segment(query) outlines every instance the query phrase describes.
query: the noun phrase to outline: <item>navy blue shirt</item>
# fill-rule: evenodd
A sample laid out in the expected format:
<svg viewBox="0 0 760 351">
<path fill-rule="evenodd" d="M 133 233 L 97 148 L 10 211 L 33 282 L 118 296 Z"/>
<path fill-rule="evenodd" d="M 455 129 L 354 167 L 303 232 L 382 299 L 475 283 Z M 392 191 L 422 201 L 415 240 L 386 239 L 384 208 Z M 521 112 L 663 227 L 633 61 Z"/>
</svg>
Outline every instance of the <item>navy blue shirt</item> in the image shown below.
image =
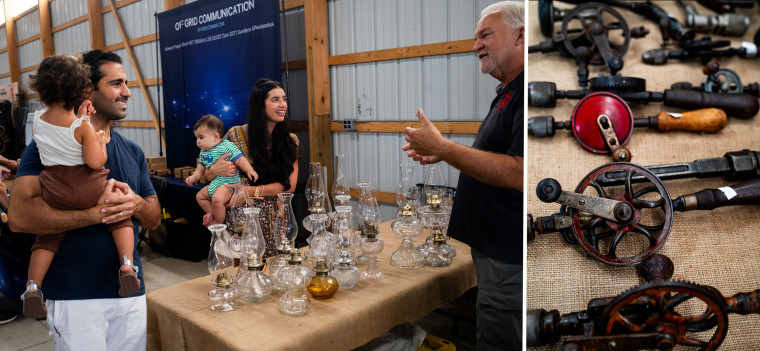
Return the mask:
<svg viewBox="0 0 760 351">
<path fill-rule="evenodd" d="M 67 232 L 52 263 L 41 288 L 46 299 L 63 300 L 118 298 L 118 273 L 121 263 L 113 238 L 106 225 L 98 224 Z M 127 183 L 136 194 L 144 198 L 156 194 L 149 177 L 147 166 L 143 152 L 138 145 L 122 136 L 111 129 L 111 139 L 107 146 L 108 159 L 104 167 L 110 170 L 109 177 L 121 182 Z M 43 169 L 36 143 L 32 142 L 24 150 L 18 168 L 17 177 L 39 175 Z M 133 252 L 134 264 L 139 267 L 138 275 L 141 287 L 138 296 L 145 293 L 141 261 L 135 246 L 138 241 L 137 222 L 132 218 L 135 248 Z"/>
<path fill-rule="evenodd" d="M 512 264 L 521 264 L 523 255 L 522 251 L 524 234 L 522 229 L 524 221 L 523 212 L 523 191 L 487 185 L 461 172 L 459 178 L 448 231 L 448 235 L 491 257 L 500 259 Z M 524 94 L 524 72 L 506 86 L 497 88 L 497 94 L 492 103 L 489 113 L 483 121 L 472 147 L 476 149 L 514 156 L 523 156 L 524 126 L 523 100 Z M 522 179 L 522 174 L 513 175 Z"/>
</svg>

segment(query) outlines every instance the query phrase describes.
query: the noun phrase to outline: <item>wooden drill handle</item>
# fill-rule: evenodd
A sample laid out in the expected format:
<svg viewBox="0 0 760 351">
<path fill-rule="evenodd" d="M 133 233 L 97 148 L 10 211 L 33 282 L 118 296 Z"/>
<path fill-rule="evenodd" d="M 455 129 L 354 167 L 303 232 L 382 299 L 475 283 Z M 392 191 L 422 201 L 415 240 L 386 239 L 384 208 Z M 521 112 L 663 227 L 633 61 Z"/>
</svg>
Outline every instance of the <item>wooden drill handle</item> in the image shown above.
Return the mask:
<svg viewBox="0 0 760 351">
<path fill-rule="evenodd" d="M 665 90 L 663 98 L 664 105 L 684 108 L 688 109 L 712 107 L 722 109 L 728 116 L 744 119 L 752 119 L 760 110 L 760 104 L 757 97 L 749 94 L 721 93 L 715 93 L 687 90 Z"/>
<path fill-rule="evenodd" d="M 709 132 L 713 133 L 718 132 L 724 128 L 727 122 L 727 116 L 725 112 L 720 109 L 714 108 L 705 108 L 681 113 L 681 117 L 676 118 L 665 112 L 661 112 L 657 114 L 658 126 L 658 130 L 662 132 L 673 130 L 678 130 L 700 132 Z"/>
<path fill-rule="evenodd" d="M 737 184 L 716 189 L 705 189 L 692 194 L 680 196 L 673 201 L 673 209 L 682 212 L 694 210 L 710 210 L 721 207 L 741 205 L 757 205 L 760 201 L 760 178 L 754 178 Z"/>
<path fill-rule="evenodd" d="M 747 293 L 739 293 L 733 296 L 726 298 L 727 312 L 732 313 L 736 313 L 744 315 L 749 314 L 755 314 L 760 313 L 760 289 L 755 290 L 755 291 Z"/>
<path fill-rule="evenodd" d="M 699 209 L 710 210 L 719 207 L 741 205 L 756 205 L 760 200 L 760 178 L 755 178 L 737 184 L 716 189 L 705 189 L 695 193 Z"/>
</svg>

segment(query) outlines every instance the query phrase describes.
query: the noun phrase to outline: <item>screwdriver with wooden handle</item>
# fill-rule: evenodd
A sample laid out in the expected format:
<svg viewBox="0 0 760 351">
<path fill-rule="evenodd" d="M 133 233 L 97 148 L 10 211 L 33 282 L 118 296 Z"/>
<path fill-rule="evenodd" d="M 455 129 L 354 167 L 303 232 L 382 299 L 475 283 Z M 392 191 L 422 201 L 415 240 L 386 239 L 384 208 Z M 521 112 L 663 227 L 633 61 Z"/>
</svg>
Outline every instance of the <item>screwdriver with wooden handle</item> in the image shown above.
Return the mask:
<svg viewBox="0 0 760 351">
<path fill-rule="evenodd" d="M 640 118 L 634 118 L 634 127 L 646 127 L 663 132 L 677 130 L 686 131 L 715 133 L 721 131 L 725 126 L 727 122 L 727 115 L 723 110 L 715 108 L 706 108 L 697 110 L 680 113 L 676 113 L 660 112 L 655 116 Z M 554 136 L 556 129 L 564 129 L 571 130 L 571 122 L 555 122 L 553 116 L 537 116 L 529 118 L 528 125 L 528 129 L 529 135 L 536 137 L 549 137 Z"/>
</svg>

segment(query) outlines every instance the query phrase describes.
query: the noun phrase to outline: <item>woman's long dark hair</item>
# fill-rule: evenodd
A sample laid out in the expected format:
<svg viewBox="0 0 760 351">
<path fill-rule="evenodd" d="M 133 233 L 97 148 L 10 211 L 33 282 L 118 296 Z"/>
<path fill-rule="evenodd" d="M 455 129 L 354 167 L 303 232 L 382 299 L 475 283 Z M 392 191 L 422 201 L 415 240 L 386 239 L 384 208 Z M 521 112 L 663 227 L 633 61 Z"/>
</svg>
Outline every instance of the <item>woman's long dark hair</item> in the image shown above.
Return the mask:
<svg viewBox="0 0 760 351">
<path fill-rule="evenodd" d="M 283 87 L 277 82 L 263 77 L 256 82 L 250 94 L 248 110 L 248 140 L 250 153 L 253 160 L 253 166 L 259 177 L 255 184 L 281 183 L 288 190 L 291 186 L 289 178 L 294 169 L 293 164 L 298 156 L 298 147 L 290 135 L 287 125 L 287 120 L 276 124 L 272 132 L 271 138 L 272 142 L 271 153 L 267 149 L 268 130 L 267 125 L 267 118 L 265 114 L 265 105 L 268 94 L 271 90 Z"/>
</svg>

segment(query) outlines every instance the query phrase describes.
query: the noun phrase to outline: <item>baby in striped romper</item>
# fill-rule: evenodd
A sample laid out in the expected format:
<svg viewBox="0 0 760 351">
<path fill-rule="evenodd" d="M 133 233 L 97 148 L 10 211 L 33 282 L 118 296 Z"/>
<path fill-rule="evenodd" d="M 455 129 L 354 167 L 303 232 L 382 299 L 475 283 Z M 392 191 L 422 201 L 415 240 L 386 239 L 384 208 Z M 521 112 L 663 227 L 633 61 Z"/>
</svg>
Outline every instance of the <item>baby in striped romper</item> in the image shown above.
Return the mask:
<svg viewBox="0 0 760 351">
<path fill-rule="evenodd" d="M 194 126 L 194 134 L 197 140 L 196 144 L 201 150 L 199 157 L 200 161 L 192 175 L 186 178 L 185 182 L 189 185 L 196 183 L 203 175 L 206 169 L 214 164 L 220 156 L 229 153 L 228 161 L 234 162 L 239 169 L 243 171 L 250 180 L 256 181 L 258 176 L 250 163 L 233 143 L 223 138 L 224 132 L 223 122 L 217 117 L 209 114 L 202 117 Z M 240 175 L 229 177 L 218 176 L 207 186 L 197 193 L 196 199 L 201 208 L 205 211 L 204 223 L 224 224 L 226 209 L 225 205 L 229 202 L 236 188 L 233 184 L 241 184 Z"/>
</svg>

